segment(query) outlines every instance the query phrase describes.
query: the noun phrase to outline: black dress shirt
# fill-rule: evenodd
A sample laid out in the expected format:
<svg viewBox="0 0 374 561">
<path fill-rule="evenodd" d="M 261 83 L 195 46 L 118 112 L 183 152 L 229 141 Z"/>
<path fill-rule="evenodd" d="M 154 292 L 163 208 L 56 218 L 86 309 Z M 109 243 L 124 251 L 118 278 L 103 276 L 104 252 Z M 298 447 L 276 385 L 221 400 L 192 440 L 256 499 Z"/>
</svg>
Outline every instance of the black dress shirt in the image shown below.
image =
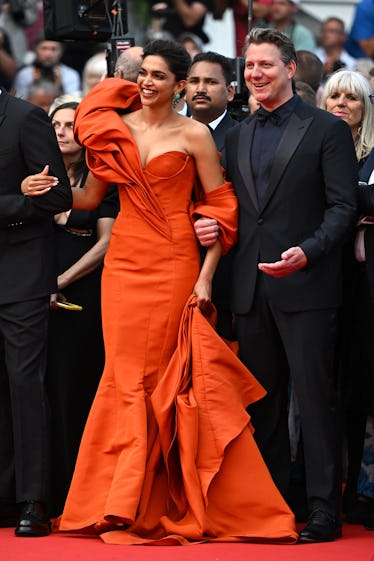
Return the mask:
<svg viewBox="0 0 374 561">
<path fill-rule="evenodd" d="M 275 153 L 287 126 L 288 121 L 297 103 L 298 96 L 295 94 L 292 98 L 272 112 L 267 111 L 261 107 L 254 115 L 257 121 L 254 133 L 250 157 L 253 176 L 256 188 L 259 205 L 262 208 L 269 185 L 269 181 L 272 164 Z"/>
</svg>

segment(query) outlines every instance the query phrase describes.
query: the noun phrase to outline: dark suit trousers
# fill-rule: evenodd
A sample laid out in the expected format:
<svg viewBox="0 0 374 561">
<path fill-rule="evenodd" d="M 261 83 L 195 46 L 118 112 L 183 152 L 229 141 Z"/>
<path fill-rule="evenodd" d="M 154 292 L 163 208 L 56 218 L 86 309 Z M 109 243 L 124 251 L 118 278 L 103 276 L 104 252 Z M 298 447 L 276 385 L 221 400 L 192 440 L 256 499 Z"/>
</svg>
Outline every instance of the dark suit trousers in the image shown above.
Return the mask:
<svg viewBox="0 0 374 561">
<path fill-rule="evenodd" d="M 48 409 L 44 386 L 46 363 L 49 309 L 49 296 L 24 302 L 0 305 L 0 487 L 0 498 L 18 502 L 29 500 L 47 501 L 49 482 L 49 454 Z"/>
<path fill-rule="evenodd" d="M 287 422 L 288 378 L 291 374 L 300 410 L 305 466 L 307 496 L 309 509 L 321 507 L 336 515 L 339 504 L 339 460 L 340 442 L 337 424 L 337 415 L 334 397 L 333 370 L 336 330 L 336 310 L 332 309 L 291 312 L 283 312 L 270 302 L 267 296 L 262 273 L 259 273 L 254 306 L 248 314 L 237 316 L 237 331 L 241 359 L 265 388 L 268 392 L 266 397 L 249 408 L 255 430 L 255 438 L 275 482 L 282 494 L 286 497 L 290 474 L 289 440 Z"/>
</svg>

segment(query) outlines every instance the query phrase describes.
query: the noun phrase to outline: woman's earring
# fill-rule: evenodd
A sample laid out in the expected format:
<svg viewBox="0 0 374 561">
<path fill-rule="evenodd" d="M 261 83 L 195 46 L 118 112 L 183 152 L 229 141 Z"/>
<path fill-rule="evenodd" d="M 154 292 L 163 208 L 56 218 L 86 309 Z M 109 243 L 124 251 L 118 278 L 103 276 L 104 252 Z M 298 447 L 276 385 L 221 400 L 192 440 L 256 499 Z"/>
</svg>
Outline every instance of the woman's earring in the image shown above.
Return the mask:
<svg viewBox="0 0 374 561">
<path fill-rule="evenodd" d="M 176 107 L 181 96 L 180 97 L 180 93 L 175 93 L 173 97 L 173 100 L 172 103 L 174 109 Z"/>
</svg>

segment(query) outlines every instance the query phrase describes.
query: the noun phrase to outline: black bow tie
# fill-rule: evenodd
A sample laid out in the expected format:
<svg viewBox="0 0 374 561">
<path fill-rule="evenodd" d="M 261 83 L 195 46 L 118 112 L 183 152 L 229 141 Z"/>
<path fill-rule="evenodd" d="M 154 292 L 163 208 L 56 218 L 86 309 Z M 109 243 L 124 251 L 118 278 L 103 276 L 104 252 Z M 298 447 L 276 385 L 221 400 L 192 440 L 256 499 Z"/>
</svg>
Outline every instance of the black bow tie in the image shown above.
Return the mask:
<svg viewBox="0 0 374 561">
<path fill-rule="evenodd" d="M 277 126 L 279 126 L 281 120 L 281 116 L 275 112 L 269 112 L 264 109 L 262 107 L 257 110 L 256 115 L 257 120 L 263 127 L 267 121 L 269 121 L 273 124 Z"/>
</svg>

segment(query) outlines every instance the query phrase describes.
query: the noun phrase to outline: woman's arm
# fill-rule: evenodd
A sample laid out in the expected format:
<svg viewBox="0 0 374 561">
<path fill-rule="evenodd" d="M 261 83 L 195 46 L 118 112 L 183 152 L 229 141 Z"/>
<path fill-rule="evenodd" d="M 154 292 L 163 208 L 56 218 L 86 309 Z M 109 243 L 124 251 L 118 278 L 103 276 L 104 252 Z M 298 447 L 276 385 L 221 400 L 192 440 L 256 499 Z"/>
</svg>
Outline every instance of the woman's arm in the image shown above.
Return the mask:
<svg viewBox="0 0 374 561">
<path fill-rule="evenodd" d="M 205 258 L 197 281 L 194 288 L 194 293 L 197 297 L 197 304 L 200 309 L 204 310 L 204 308 L 208 306 L 211 301 L 212 283 L 214 274 L 221 256 L 222 248 L 219 240 L 207 250 Z"/>
<path fill-rule="evenodd" d="M 59 276 L 58 277 L 58 289 L 61 290 L 68 286 L 79 279 L 87 275 L 97 268 L 103 261 L 108 246 L 112 228 L 116 219 L 108 217 L 98 218 L 97 225 L 97 243 L 76 262 Z"/>
<path fill-rule="evenodd" d="M 207 193 L 220 186 L 224 183 L 224 179 L 217 149 L 208 127 L 197 121 L 191 119 L 187 134 L 188 149 L 189 153 L 195 160 L 197 172 L 201 185 L 205 193 Z"/>
<path fill-rule="evenodd" d="M 214 244 L 218 236 L 222 245 L 222 253 L 226 254 L 237 241 L 238 203 L 231 183 L 224 180 L 223 173 L 215 145 L 207 128 L 203 126 L 203 130 L 199 129 L 198 134 L 201 140 L 197 143 L 198 152 L 191 151 L 195 159 L 204 195 L 199 197 L 194 207 L 193 214 L 195 218 L 204 217 L 210 217 L 201 220 L 203 227 L 201 233 L 197 230 L 198 237 L 206 248 Z M 200 122 L 195 124 L 202 126 Z"/>
<path fill-rule="evenodd" d="M 84 187 L 80 188 L 72 188 L 73 200 L 73 208 L 81 210 L 91 210 L 97 208 L 101 202 L 107 190 L 108 184 L 97 179 L 90 172 L 87 177 Z M 40 196 L 45 194 L 56 185 L 59 183 L 56 177 L 48 175 L 50 166 L 46 165 L 44 169 L 40 173 L 27 176 L 22 182 L 21 187 L 23 194 L 32 197 Z"/>
<path fill-rule="evenodd" d="M 72 188 L 73 198 L 73 209 L 86 210 L 91 210 L 97 208 L 102 201 L 108 188 L 108 184 L 97 179 L 96 179 L 90 171 L 85 182 L 84 187 Z"/>
<path fill-rule="evenodd" d="M 205 193 L 209 193 L 223 184 L 224 180 L 216 146 L 207 127 L 197 123 L 199 126 L 191 128 L 192 139 L 190 152 L 195 161 L 200 182 Z M 194 288 L 194 292 L 197 297 L 197 304 L 199 308 L 204 309 L 211 300 L 212 281 L 222 252 L 222 246 L 220 241 L 216 239 L 215 243 L 208 248 L 198 279 Z"/>
</svg>

